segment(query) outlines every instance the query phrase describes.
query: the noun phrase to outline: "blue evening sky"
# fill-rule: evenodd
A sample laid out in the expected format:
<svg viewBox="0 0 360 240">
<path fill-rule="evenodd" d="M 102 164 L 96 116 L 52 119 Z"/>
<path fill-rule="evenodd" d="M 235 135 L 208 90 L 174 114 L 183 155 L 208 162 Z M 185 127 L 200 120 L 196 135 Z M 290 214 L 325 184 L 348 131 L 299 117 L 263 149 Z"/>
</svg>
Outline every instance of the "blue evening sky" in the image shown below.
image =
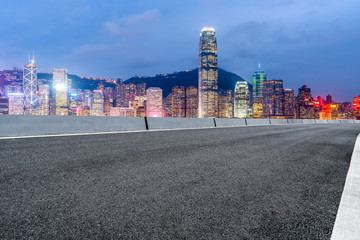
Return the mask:
<svg viewBox="0 0 360 240">
<path fill-rule="evenodd" d="M 198 64 L 198 48 L 199 34 L 203 26 L 213 26 L 217 32 L 219 67 L 237 74 L 250 81 L 252 73 L 256 70 L 258 61 L 262 61 L 262 67 L 268 75 L 268 79 L 284 79 L 284 87 L 297 90 L 303 84 L 309 85 L 314 96 L 331 94 L 336 101 L 352 101 L 353 97 L 360 94 L 359 68 L 360 64 L 360 0 L 191 0 L 34 0 L 30 1 L 18 0 L 16 1 L 1 1 L 0 8 L 0 69 L 9 69 L 15 66 L 21 67 L 26 64 L 29 51 L 35 50 L 37 70 L 49 72 L 54 68 L 67 68 L 70 73 L 82 76 L 113 78 L 119 77 L 126 79 L 135 75 L 152 75 L 196 68 Z"/>
</svg>

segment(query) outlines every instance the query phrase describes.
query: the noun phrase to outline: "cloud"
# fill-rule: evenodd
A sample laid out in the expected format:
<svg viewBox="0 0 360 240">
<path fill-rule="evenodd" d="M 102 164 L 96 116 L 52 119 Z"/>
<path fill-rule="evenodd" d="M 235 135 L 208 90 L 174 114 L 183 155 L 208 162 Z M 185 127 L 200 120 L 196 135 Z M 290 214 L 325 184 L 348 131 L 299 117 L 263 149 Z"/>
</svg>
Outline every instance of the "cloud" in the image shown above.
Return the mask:
<svg viewBox="0 0 360 240">
<path fill-rule="evenodd" d="M 159 10 L 148 10 L 142 13 L 129 15 L 119 19 L 115 19 L 108 21 L 104 22 L 103 26 L 107 32 L 108 32 L 113 36 L 136 37 L 143 35 L 145 28 L 149 23 L 157 22 L 159 15 Z"/>
</svg>

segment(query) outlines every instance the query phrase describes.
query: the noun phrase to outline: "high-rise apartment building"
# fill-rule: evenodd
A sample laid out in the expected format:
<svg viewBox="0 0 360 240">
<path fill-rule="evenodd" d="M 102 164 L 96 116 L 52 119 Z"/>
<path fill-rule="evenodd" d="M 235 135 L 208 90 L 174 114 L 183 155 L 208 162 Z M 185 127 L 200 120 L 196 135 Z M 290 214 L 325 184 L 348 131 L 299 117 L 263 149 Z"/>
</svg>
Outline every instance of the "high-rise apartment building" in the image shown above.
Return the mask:
<svg viewBox="0 0 360 240">
<path fill-rule="evenodd" d="M 180 117 L 185 118 L 186 116 L 186 92 L 185 87 L 179 87 L 177 86 L 172 88 L 172 117 Z"/>
<path fill-rule="evenodd" d="M 165 116 L 168 117 L 172 117 L 172 93 L 170 93 L 164 100 L 163 105 L 163 109 L 165 113 Z"/>
<path fill-rule="evenodd" d="M 25 97 L 23 93 L 10 93 L 8 94 L 9 106 L 9 114 L 12 115 L 23 115 L 24 113 L 24 97 Z M 33 111 L 33 113 L 34 115 L 35 111 Z"/>
<path fill-rule="evenodd" d="M 8 97 L 1 97 L 0 95 L 0 115 L 8 115 L 9 113 L 9 101 Z"/>
<path fill-rule="evenodd" d="M 265 81 L 263 84 L 263 116 L 266 118 L 274 118 L 278 117 L 283 116 L 283 81 L 281 80 L 268 80 L 270 81 Z"/>
<path fill-rule="evenodd" d="M 101 90 L 94 90 L 93 93 L 92 103 L 90 113 L 91 116 L 103 116 L 104 114 L 104 98 L 103 91 Z"/>
<path fill-rule="evenodd" d="M 165 117 L 165 113 L 163 110 L 162 93 L 162 89 L 161 89 L 157 87 L 151 87 L 146 90 L 146 112 L 147 110 L 146 116 L 149 117 Z"/>
<path fill-rule="evenodd" d="M 311 89 L 308 86 L 304 85 L 300 87 L 298 91 L 297 110 L 297 117 L 301 119 L 311 119 L 315 118 L 315 114 L 313 100 L 311 93 Z"/>
<path fill-rule="evenodd" d="M 250 117 L 250 91 L 248 82 L 244 81 L 238 81 L 236 84 L 234 94 L 234 117 L 237 118 L 245 118 Z"/>
<path fill-rule="evenodd" d="M 39 97 L 37 94 L 38 89 L 37 74 L 37 67 L 36 69 L 34 58 L 30 60 L 28 64 L 24 66 L 23 75 L 23 83 L 24 103 L 24 108 L 25 114 L 30 115 L 37 115 L 37 109 L 39 106 Z"/>
<path fill-rule="evenodd" d="M 39 84 L 38 87 L 39 89 L 38 94 L 40 101 L 38 112 L 39 115 L 50 115 L 50 86 L 47 84 Z"/>
<path fill-rule="evenodd" d="M 286 118 L 294 118 L 295 114 L 295 101 L 294 90 L 292 89 L 284 89 L 283 92 L 283 113 Z"/>
<path fill-rule="evenodd" d="M 190 87 L 186 87 L 186 117 L 189 118 L 197 118 L 198 114 L 198 92 L 197 88 L 193 86 L 188 86 Z"/>
<path fill-rule="evenodd" d="M 219 91 L 218 107 L 219 105 L 218 116 L 220 118 L 233 118 L 234 114 L 233 110 L 234 110 L 233 90 L 225 90 L 220 92 Z"/>
<path fill-rule="evenodd" d="M 218 86 L 218 69 L 217 48 L 217 44 L 215 30 L 211 27 L 206 27 L 202 29 L 200 36 L 199 53 L 199 81 L 198 90 L 199 92 L 198 97 L 199 101 L 198 106 L 198 115 L 200 118 L 217 117 L 218 115 L 218 92 L 217 94 Z"/>
<path fill-rule="evenodd" d="M 68 80 L 68 71 L 65 69 L 53 69 L 53 82 L 55 93 L 55 95 L 56 115 L 68 115 L 69 113 L 69 98 L 68 93 L 69 95 Z"/>
</svg>

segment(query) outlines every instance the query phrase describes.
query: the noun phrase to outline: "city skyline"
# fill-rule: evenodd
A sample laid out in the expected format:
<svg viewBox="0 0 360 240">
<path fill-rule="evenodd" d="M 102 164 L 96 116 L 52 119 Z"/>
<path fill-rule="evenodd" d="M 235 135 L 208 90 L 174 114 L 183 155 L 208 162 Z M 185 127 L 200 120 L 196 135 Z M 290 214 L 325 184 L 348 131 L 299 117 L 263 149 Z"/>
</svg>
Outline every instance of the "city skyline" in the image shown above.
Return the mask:
<svg viewBox="0 0 360 240">
<path fill-rule="evenodd" d="M 138 1 L 119 6 L 115 0 L 106 3 L 77 1 L 52 1 L 51 4 L 40 1 L 32 1 L 31 6 L 26 1 L 19 1 L 17 5 L 10 2 L 2 3 L 0 19 L 8 24 L 2 24 L 1 29 L 7 36 L 0 40 L 0 69 L 9 69 L 20 64 L 29 52 L 35 51 L 40 72 L 51 72 L 53 68 L 65 68 L 76 75 L 109 78 L 119 77 L 126 79 L 134 75 L 153 76 L 159 73 L 168 73 L 195 68 L 197 64 L 196 45 L 198 33 L 203 26 L 214 26 L 219 39 L 219 67 L 238 74 L 250 82 L 254 67 L 260 59 L 263 64 L 263 68 L 271 78 L 286 80 L 288 88 L 295 89 L 304 84 L 310 85 L 316 95 L 332 94 L 338 101 L 351 101 L 352 96 L 357 95 L 356 82 L 356 71 L 359 60 L 356 54 L 359 48 L 357 43 L 360 37 L 355 24 L 360 18 L 356 12 L 359 2 L 353 1 L 338 2 L 321 0 L 316 2 L 306 1 L 255 1 L 251 3 L 243 1 L 195 1 L 191 1 L 191 7 L 186 7 L 183 1 L 174 1 L 170 3 L 162 1 L 153 1 L 149 3 Z M 30 7 L 34 8 L 37 14 L 26 10 Z M 31 20 L 31 24 L 24 24 Z"/>
</svg>

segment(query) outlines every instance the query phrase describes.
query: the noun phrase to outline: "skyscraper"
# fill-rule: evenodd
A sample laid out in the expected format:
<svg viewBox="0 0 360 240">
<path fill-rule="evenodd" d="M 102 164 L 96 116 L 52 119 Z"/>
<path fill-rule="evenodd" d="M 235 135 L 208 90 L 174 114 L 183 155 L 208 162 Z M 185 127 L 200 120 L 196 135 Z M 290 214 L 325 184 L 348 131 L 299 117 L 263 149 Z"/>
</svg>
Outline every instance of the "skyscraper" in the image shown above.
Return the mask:
<svg viewBox="0 0 360 240">
<path fill-rule="evenodd" d="M 55 97 L 56 111 L 56 115 L 68 115 L 69 107 L 69 103 L 68 94 L 69 90 L 68 85 L 68 71 L 65 69 L 53 69 L 53 83 L 55 90 Z"/>
<path fill-rule="evenodd" d="M 185 87 L 179 87 L 177 86 L 172 88 L 172 117 L 180 117 L 184 118 L 186 115 L 186 94 Z"/>
<path fill-rule="evenodd" d="M 270 81 L 265 81 L 263 84 L 263 116 L 266 117 L 278 117 L 283 116 L 283 81 L 281 80 L 268 80 Z"/>
<path fill-rule="evenodd" d="M 198 85 L 199 92 L 198 115 L 200 118 L 217 117 L 218 115 L 218 95 L 217 91 L 218 87 L 218 71 L 217 48 L 217 44 L 215 30 L 211 27 L 206 27 L 202 29 L 200 36 L 199 53 L 199 87 Z"/>
<path fill-rule="evenodd" d="M 233 118 L 234 103 L 233 98 L 233 91 L 231 90 L 226 90 L 219 92 L 219 100 L 218 107 L 219 105 L 218 116 L 220 118 Z"/>
<path fill-rule="evenodd" d="M 41 84 L 37 87 L 39 87 L 39 93 L 40 103 L 39 110 L 38 114 L 41 115 L 49 115 L 50 113 L 50 100 L 49 95 L 50 97 L 50 86 L 46 84 Z"/>
<path fill-rule="evenodd" d="M 9 101 L 8 97 L 4 97 L 0 96 L 0 115 L 8 115 L 9 113 Z"/>
<path fill-rule="evenodd" d="M 197 111 L 198 105 L 198 93 L 197 88 L 193 86 L 188 86 L 190 87 L 186 87 L 186 117 L 189 118 L 196 118 L 198 114 L 198 109 Z"/>
<path fill-rule="evenodd" d="M 39 106 L 39 96 L 37 95 L 38 87 L 36 67 L 35 65 L 34 56 L 33 59 L 29 59 L 29 63 L 28 64 L 24 66 L 23 77 L 23 82 L 24 102 L 24 106 L 25 114 L 30 115 L 35 115 L 37 110 L 36 108 Z"/>
<path fill-rule="evenodd" d="M 258 68 L 253 75 L 253 96 L 254 100 L 257 98 L 262 98 L 263 96 L 263 84 L 266 80 L 266 73 L 262 70 L 261 69 L 261 65 L 259 62 Z"/>
<path fill-rule="evenodd" d="M 262 69 L 261 71 L 261 66 L 259 62 L 258 68 L 253 75 L 253 102 L 252 117 L 256 118 L 260 118 L 263 117 L 263 99 L 262 101 L 263 93 L 263 84 L 266 80 L 266 74 Z"/>
<path fill-rule="evenodd" d="M 146 100 L 147 98 L 146 105 L 146 116 L 149 117 L 165 117 L 165 113 L 163 110 L 162 93 L 162 89 L 161 89 L 157 87 L 151 87 L 146 90 Z"/>
<path fill-rule="evenodd" d="M 312 119 L 315 117 L 315 113 L 314 109 L 313 100 L 311 93 L 311 89 L 308 86 L 304 85 L 303 86 L 299 88 L 298 93 L 297 112 L 297 117 L 301 119 Z"/>
<path fill-rule="evenodd" d="M 10 93 L 8 94 L 9 108 L 9 114 L 12 115 L 23 115 L 24 109 L 24 94 L 22 93 Z M 32 113 L 35 114 L 35 109 L 31 109 L 33 110 Z"/>
<path fill-rule="evenodd" d="M 283 112 L 285 117 L 288 118 L 294 118 L 295 112 L 295 103 L 294 90 L 292 89 L 284 89 L 283 92 Z"/>
<path fill-rule="evenodd" d="M 90 112 L 91 117 L 92 116 L 102 116 L 104 113 L 104 98 L 103 91 L 101 90 L 94 90 L 93 93 L 92 104 Z"/>
<path fill-rule="evenodd" d="M 248 82 L 244 81 L 238 81 L 236 84 L 234 94 L 234 117 L 237 118 L 245 118 L 249 117 L 250 99 L 250 93 L 249 86 Z"/>
</svg>

